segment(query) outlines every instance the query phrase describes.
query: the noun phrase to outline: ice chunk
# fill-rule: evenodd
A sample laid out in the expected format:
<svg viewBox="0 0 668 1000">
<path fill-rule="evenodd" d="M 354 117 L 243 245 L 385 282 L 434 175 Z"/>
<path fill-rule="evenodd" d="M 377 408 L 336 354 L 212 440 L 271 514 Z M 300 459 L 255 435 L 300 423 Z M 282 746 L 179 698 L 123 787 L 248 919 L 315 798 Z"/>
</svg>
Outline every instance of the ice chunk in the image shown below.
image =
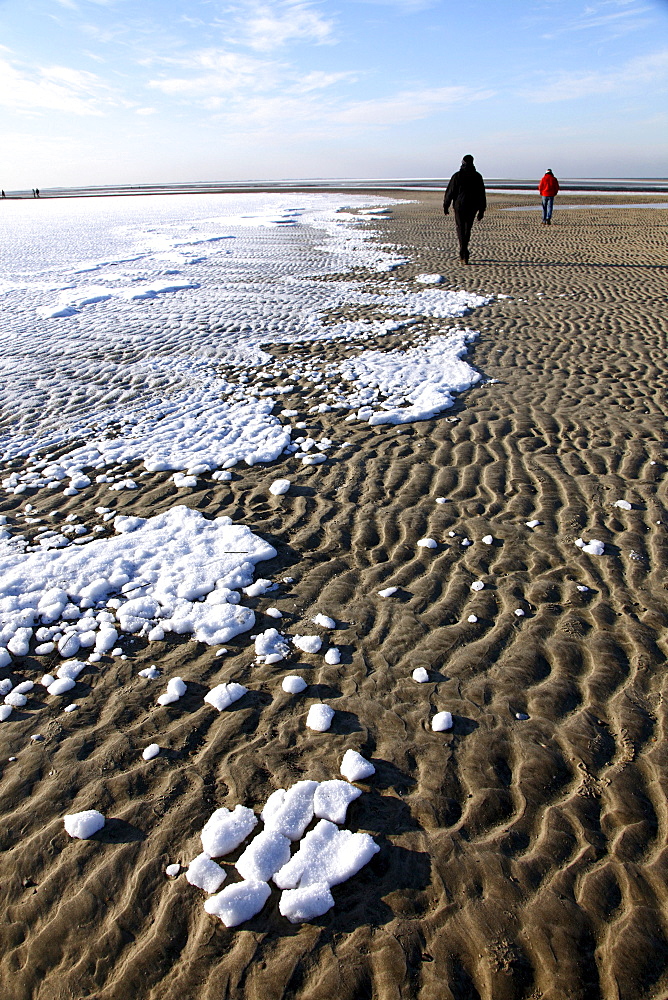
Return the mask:
<svg viewBox="0 0 668 1000">
<path fill-rule="evenodd" d="M 149 667 L 143 669 L 138 672 L 138 676 L 144 677 L 144 678 L 152 680 L 157 679 L 161 675 L 159 670 L 154 664 Z"/>
<path fill-rule="evenodd" d="M 481 591 L 485 585 L 483 581 L 478 580 L 471 583 L 470 589 L 475 592 Z"/>
<path fill-rule="evenodd" d="M 213 858 L 227 854 L 241 844 L 255 827 L 258 821 L 252 810 L 238 804 L 232 812 L 224 806 L 214 812 L 204 826 L 201 833 L 201 840 L 204 853 Z"/>
<path fill-rule="evenodd" d="M 269 488 L 270 493 L 276 496 L 278 496 L 286 494 L 290 488 L 291 482 L 286 479 L 278 479 L 271 484 Z"/>
<path fill-rule="evenodd" d="M 375 767 L 359 753 L 349 748 L 345 753 L 340 766 L 340 773 L 351 782 L 360 781 L 375 774 Z"/>
<path fill-rule="evenodd" d="M 219 711 L 222 711 L 241 698 L 248 692 L 247 688 L 235 682 L 223 683 L 211 689 L 203 700 Z"/>
<path fill-rule="evenodd" d="M 478 617 L 474 614 L 472 614 L 468 616 L 467 621 L 470 623 L 475 623 L 478 621 Z"/>
<path fill-rule="evenodd" d="M 398 588 L 396 587 L 388 587 L 378 592 L 378 595 L 382 597 L 387 597 L 391 596 L 397 592 Z"/>
<path fill-rule="evenodd" d="M 281 634 L 276 628 L 269 628 L 255 637 L 255 652 L 258 657 L 262 656 L 267 658 L 267 662 L 278 662 L 290 653 L 290 647 Z"/>
<path fill-rule="evenodd" d="M 451 729 L 453 724 L 451 712 L 443 711 L 433 716 L 431 725 L 433 731 L 445 731 Z"/>
<path fill-rule="evenodd" d="M 632 504 L 625 500 L 617 500 L 613 506 L 627 511 L 632 509 Z"/>
<path fill-rule="evenodd" d="M 47 690 L 50 695 L 57 696 L 64 694 L 75 687 L 76 681 L 70 677 L 64 677 L 54 681 L 47 689 Z"/>
<path fill-rule="evenodd" d="M 288 790 L 278 789 L 270 795 L 261 815 L 266 829 L 280 833 L 292 841 L 297 840 L 301 837 L 314 815 L 313 798 L 319 782 L 311 780 L 302 780 L 291 786 Z"/>
<path fill-rule="evenodd" d="M 172 878 L 177 876 L 180 872 L 181 868 L 180 864 L 175 863 L 167 866 L 165 870 L 165 873 L 167 876 Z"/>
<path fill-rule="evenodd" d="M 21 694 L 25 694 L 31 691 L 34 686 L 34 682 L 29 680 L 20 683 L 14 688 L 14 692 Z"/>
<path fill-rule="evenodd" d="M 95 810 L 86 810 L 73 814 L 68 814 L 64 816 L 64 824 L 66 832 L 73 838 L 82 839 L 88 839 L 104 827 L 105 823 L 105 817 L 99 812 Z"/>
<path fill-rule="evenodd" d="M 2 705 L 0 708 L 0 722 L 6 721 L 10 716 L 12 714 L 13 708 L 11 705 Z"/>
<path fill-rule="evenodd" d="M 77 660 L 71 660 L 64 663 L 57 669 L 57 678 L 67 678 L 76 679 L 86 666 L 85 662 Z"/>
<path fill-rule="evenodd" d="M 268 882 L 273 875 L 290 860 L 290 839 L 275 830 L 266 829 L 255 837 L 240 857 L 235 866 L 242 878 L 252 881 Z"/>
<path fill-rule="evenodd" d="M 605 547 L 603 542 L 597 539 L 592 539 L 586 543 L 580 538 L 574 543 L 585 553 L 599 556 L 600 555 L 604 554 Z"/>
<path fill-rule="evenodd" d="M 437 542 L 432 538 L 423 538 L 417 541 L 417 546 L 423 548 L 433 549 L 437 548 Z"/>
<path fill-rule="evenodd" d="M 186 872 L 186 878 L 189 883 L 209 893 L 216 893 L 226 878 L 226 872 L 205 853 L 200 853 L 190 864 Z"/>
<path fill-rule="evenodd" d="M 271 894 L 271 890 L 266 882 L 244 881 L 228 886 L 219 893 L 206 900 L 204 906 L 206 912 L 219 917 L 226 927 L 234 927 L 256 915 L 260 911 Z"/>
<path fill-rule="evenodd" d="M 115 646 L 118 638 L 118 633 L 116 629 L 108 625 L 102 625 L 100 628 L 95 640 L 95 651 L 99 653 L 106 653 Z"/>
<path fill-rule="evenodd" d="M 429 681 L 429 675 L 426 669 L 422 667 L 418 667 L 413 670 L 412 674 L 412 678 L 419 683 L 424 683 Z"/>
<path fill-rule="evenodd" d="M 11 657 L 8 652 L 6 648 L 0 646 L 0 668 L 8 666 L 11 662 Z"/>
<path fill-rule="evenodd" d="M 336 629 L 336 624 L 335 620 L 330 617 L 323 614 L 319 613 L 312 619 L 313 623 L 322 627 L 326 629 Z"/>
<path fill-rule="evenodd" d="M 184 695 L 187 689 L 186 685 L 180 677 L 173 677 L 168 682 L 166 692 L 158 697 L 157 701 L 159 705 L 164 706 L 177 701 Z"/>
<path fill-rule="evenodd" d="M 430 285 L 443 283 L 445 280 L 444 276 L 434 273 L 422 273 L 415 276 L 414 281 L 423 284 Z"/>
<path fill-rule="evenodd" d="M 488 545 L 492 545 L 494 540 L 492 535 L 489 534 L 482 537 L 482 541 L 483 543 Z"/>
<path fill-rule="evenodd" d="M 322 643 L 322 639 L 318 636 L 305 636 L 297 635 L 293 637 L 292 641 L 295 646 L 302 651 L 308 653 L 316 653 L 321 649 Z"/>
<path fill-rule="evenodd" d="M 282 892 L 279 902 L 279 912 L 292 923 L 304 922 L 312 920 L 322 915 L 334 906 L 334 900 L 327 884 L 323 882 L 292 890 L 286 890 Z"/>
<path fill-rule="evenodd" d="M 523 609 L 519 608 L 515 609 L 514 613 L 516 617 L 521 617 L 525 616 L 525 612 Z"/>
<path fill-rule="evenodd" d="M 339 829 L 335 824 L 323 819 L 304 837 L 298 850 L 291 860 L 274 875 L 273 880 L 280 889 L 293 889 L 324 882 L 330 887 L 345 881 L 360 870 L 380 849 L 370 835 Z"/>
<path fill-rule="evenodd" d="M 330 647 L 326 652 L 324 658 L 326 663 L 330 665 L 334 665 L 339 664 L 341 659 L 340 654 L 338 647 Z"/>
<path fill-rule="evenodd" d="M 152 743 L 145 748 L 142 753 L 142 758 L 146 761 L 150 760 L 156 757 L 160 752 L 160 747 L 158 744 Z"/>
<path fill-rule="evenodd" d="M 270 607 L 272 608 L 267 608 L 265 613 L 269 616 L 277 619 L 282 618 L 282 613 L 276 607 Z"/>
<path fill-rule="evenodd" d="M 19 627 L 15 632 L 11 639 L 7 642 L 7 649 L 16 656 L 24 656 L 28 654 L 29 648 L 29 643 L 32 636 L 32 629 L 27 627 Z"/>
<path fill-rule="evenodd" d="M 314 813 L 317 818 L 329 820 L 339 825 L 345 822 L 348 805 L 362 794 L 362 790 L 355 787 L 348 782 L 337 779 L 320 782 L 314 796 Z"/>
<path fill-rule="evenodd" d="M 331 707 L 325 704 L 314 704 L 309 709 L 306 720 L 306 725 L 308 728 L 318 732 L 325 732 L 330 728 L 335 712 Z"/>
<path fill-rule="evenodd" d="M 282 682 L 282 688 L 286 693 L 297 694 L 306 689 L 307 685 L 303 678 L 297 675 L 287 675 Z"/>
<path fill-rule="evenodd" d="M 61 638 L 58 642 L 58 650 L 61 656 L 67 658 L 76 655 L 81 646 L 79 636 L 75 633 L 69 633 Z"/>
<path fill-rule="evenodd" d="M 13 708 L 21 708 L 27 704 L 27 697 L 23 694 L 13 691 L 5 696 L 4 701 L 5 705 L 10 706 Z"/>
<path fill-rule="evenodd" d="M 536 519 L 532 519 L 532 520 L 525 522 L 526 526 L 532 528 L 532 529 L 540 525 L 540 521 Z"/>
<path fill-rule="evenodd" d="M 266 579 L 259 579 L 247 587 L 243 587 L 243 593 L 250 598 L 261 596 L 268 591 L 267 590 L 272 589 L 272 584 L 270 580 Z"/>
</svg>

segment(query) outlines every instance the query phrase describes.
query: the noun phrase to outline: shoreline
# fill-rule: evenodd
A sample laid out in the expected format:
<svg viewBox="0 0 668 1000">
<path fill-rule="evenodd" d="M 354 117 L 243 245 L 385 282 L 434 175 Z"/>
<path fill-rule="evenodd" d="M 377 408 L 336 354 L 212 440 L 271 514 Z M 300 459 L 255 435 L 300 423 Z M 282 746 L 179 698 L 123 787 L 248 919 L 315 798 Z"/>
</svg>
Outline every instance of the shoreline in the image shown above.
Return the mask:
<svg viewBox="0 0 668 1000">
<path fill-rule="evenodd" d="M 283 192 L 287 193 L 314 192 L 341 193 L 346 192 L 373 193 L 380 192 L 386 195 L 391 191 L 410 192 L 446 190 L 449 178 L 439 179 L 388 179 L 348 180 L 337 179 L 262 181 L 204 182 L 157 184 L 82 186 L 39 188 L 39 199 L 34 198 L 33 189 L 5 190 L 5 200 L 35 200 L 59 198 L 109 197 L 175 194 L 254 193 Z M 668 178 L 568 179 L 561 181 L 561 193 L 585 193 L 590 195 L 641 194 L 665 194 L 668 190 Z M 536 192 L 539 181 L 485 178 L 485 184 L 489 191 L 532 195 Z"/>
</svg>

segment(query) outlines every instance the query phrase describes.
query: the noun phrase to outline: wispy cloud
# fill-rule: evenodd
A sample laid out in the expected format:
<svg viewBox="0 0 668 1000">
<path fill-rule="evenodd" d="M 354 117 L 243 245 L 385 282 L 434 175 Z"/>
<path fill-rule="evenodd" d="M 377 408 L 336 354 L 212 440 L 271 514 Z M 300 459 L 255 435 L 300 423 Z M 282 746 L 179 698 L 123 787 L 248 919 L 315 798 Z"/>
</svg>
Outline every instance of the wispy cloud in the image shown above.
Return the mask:
<svg viewBox="0 0 668 1000">
<path fill-rule="evenodd" d="M 456 86 L 416 90 L 407 90 L 387 97 L 354 102 L 332 115 L 332 120 L 347 124 L 384 126 L 418 120 L 458 104 L 487 99 L 493 96 L 493 91 Z"/>
<path fill-rule="evenodd" d="M 228 40 L 247 46 L 256 51 L 269 52 L 285 46 L 288 42 L 307 42 L 319 44 L 331 43 L 334 39 L 334 23 L 332 19 L 324 17 L 316 5 L 310 2 L 295 2 L 291 0 L 263 3 L 252 0 L 242 7 L 231 8 L 235 15 L 234 36 Z M 219 26 L 226 31 L 231 31 L 229 21 L 219 22 Z"/>
<path fill-rule="evenodd" d="M 548 103 L 589 98 L 596 95 L 609 94 L 635 90 L 639 87 L 656 86 L 668 81 L 668 48 L 629 61 L 620 67 L 607 71 L 589 71 L 561 72 L 548 77 L 544 75 L 538 85 L 524 91 L 523 95 L 528 101 L 536 103 Z"/>
<path fill-rule="evenodd" d="M 191 53 L 181 58 L 167 58 L 161 61 L 167 64 L 192 71 L 187 75 L 167 76 L 150 80 L 147 85 L 166 94 L 203 95 L 211 97 L 226 93 L 264 91 L 276 86 L 281 72 L 279 64 L 225 49 L 210 48 Z"/>
<path fill-rule="evenodd" d="M 594 31 L 598 36 L 602 33 L 618 37 L 647 26 L 656 13 L 655 7 L 640 0 L 597 0 L 585 5 L 577 16 L 556 21 L 544 35 L 545 38 L 555 38 L 561 35 L 571 33 L 582 33 Z M 555 18 L 555 11 L 551 10 L 551 18 Z"/>
<path fill-rule="evenodd" d="M 7 59 L 0 59 L 0 104 L 13 110 L 26 112 L 57 111 L 80 116 L 99 116 L 111 105 L 119 103 L 113 89 L 98 76 L 90 72 L 57 65 L 35 68 Z"/>
</svg>

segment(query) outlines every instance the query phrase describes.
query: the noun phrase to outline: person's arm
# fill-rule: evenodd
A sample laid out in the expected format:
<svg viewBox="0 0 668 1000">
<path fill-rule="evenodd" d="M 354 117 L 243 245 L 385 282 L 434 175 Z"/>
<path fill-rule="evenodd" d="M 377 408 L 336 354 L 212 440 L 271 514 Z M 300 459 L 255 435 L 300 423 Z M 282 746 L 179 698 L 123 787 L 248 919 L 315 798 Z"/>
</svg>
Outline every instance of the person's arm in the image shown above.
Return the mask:
<svg viewBox="0 0 668 1000">
<path fill-rule="evenodd" d="M 445 215 L 448 215 L 450 206 L 454 198 L 456 174 L 451 177 L 445 193 L 443 205 L 443 210 Z"/>
<path fill-rule="evenodd" d="M 486 210 L 487 205 L 486 200 L 486 195 L 484 183 L 482 176 L 480 176 L 480 191 L 479 198 L 478 221 L 482 221 Z"/>
</svg>

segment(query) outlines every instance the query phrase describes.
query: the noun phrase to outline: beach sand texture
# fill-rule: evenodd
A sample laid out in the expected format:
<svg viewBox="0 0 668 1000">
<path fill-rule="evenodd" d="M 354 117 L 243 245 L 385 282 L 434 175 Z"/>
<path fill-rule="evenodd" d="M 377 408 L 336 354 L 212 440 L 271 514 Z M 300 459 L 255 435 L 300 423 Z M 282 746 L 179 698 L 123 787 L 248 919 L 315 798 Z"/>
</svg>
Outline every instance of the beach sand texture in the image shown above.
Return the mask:
<svg viewBox="0 0 668 1000">
<path fill-rule="evenodd" d="M 87 693 L 71 716 L 52 705 L 0 729 L 2 767 L 0 893 L 3 917 L 0 995 L 7 1000 L 326 1000 L 663 1000 L 668 994 L 666 671 L 668 524 L 666 481 L 668 210 L 605 208 L 556 212 L 548 230 L 536 212 L 503 212 L 519 198 L 495 195 L 483 223 L 474 225 L 471 267 L 457 264 L 453 219 L 443 219 L 439 193 L 420 193 L 375 224 L 384 239 L 404 247 L 411 262 L 373 281 L 389 283 L 425 272 L 445 275 L 447 286 L 505 296 L 452 324 L 481 330 L 467 357 L 485 377 L 440 418 L 397 428 L 351 423 L 346 435 L 356 448 L 317 467 L 299 469 L 288 496 L 270 496 L 268 485 L 283 474 L 282 462 L 235 469 L 230 484 L 204 479 L 185 495 L 161 472 L 142 479 L 141 497 L 120 493 L 116 506 L 147 517 L 180 503 L 245 524 L 277 548 L 278 558 L 258 565 L 258 575 L 295 583 L 248 602 L 257 611 L 257 632 L 277 623 L 263 612 L 273 605 L 283 612 L 281 627 L 294 634 L 319 611 L 336 618 L 340 665 L 327 665 L 319 656 L 255 667 L 247 636 L 231 641 L 223 662 L 210 647 L 174 634 L 82 678 Z M 242 804 L 259 810 L 271 791 L 304 778 L 333 778 L 348 747 L 362 752 L 377 768 L 348 812 L 348 827 L 370 832 L 382 849 L 353 879 L 333 889 L 336 907 L 311 923 L 291 925 L 277 911 L 277 890 L 258 917 L 230 931 L 203 910 L 203 893 L 164 868 L 200 853 L 199 831 L 214 808 Z M 188 693 L 175 705 L 155 709 L 165 681 L 146 682 L 136 672 L 151 663 L 188 679 Z M 207 688 L 229 677 L 253 689 L 231 712 L 214 712 L 201 701 Z M 63 828 L 63 814 L 95 807 L 108 823 L 92 840 L 70 840 Z M 78 499 L 39 495 L 40 510 L 90 511 L 107 497 L 102 486 Z M 327 734 L 307 731 L 303 719 L 315 696 L 337 710 Z M 304 695 L 283 694 L 280 680 L 297 671 L 311 685 Z M 455 717 L 451 732 L 432 732 L 430 717 L 446 709 Z M 334 414 L 308 415 L 309 431 L 331 431 Z M 603 556 L 588 555 L 574 545 L 577 538 L 603 540 Z M 308 405 L 308 383 L 279 405 Z M 26 498 L 9 496 L 0 501 L 0 512 L 11 514 Z M 142 749 L 155 741 L 164 750 L 152 761 L 142 761 Z M 303 349 L 328 356 L 337 346 L 315 342 Z M 49 657 L 22 663 L 38 677 Z M 429 683 L 411 680 L 415 667 L 427 668 Z M 401 346 L 401 332 L 382 339 L 382 347 Z M 427 535 L 439 542 L 436 550 L 416 547 Z M 287 359 L 295 348 L 280 344 L 274 353 Z"/>
</svg>

